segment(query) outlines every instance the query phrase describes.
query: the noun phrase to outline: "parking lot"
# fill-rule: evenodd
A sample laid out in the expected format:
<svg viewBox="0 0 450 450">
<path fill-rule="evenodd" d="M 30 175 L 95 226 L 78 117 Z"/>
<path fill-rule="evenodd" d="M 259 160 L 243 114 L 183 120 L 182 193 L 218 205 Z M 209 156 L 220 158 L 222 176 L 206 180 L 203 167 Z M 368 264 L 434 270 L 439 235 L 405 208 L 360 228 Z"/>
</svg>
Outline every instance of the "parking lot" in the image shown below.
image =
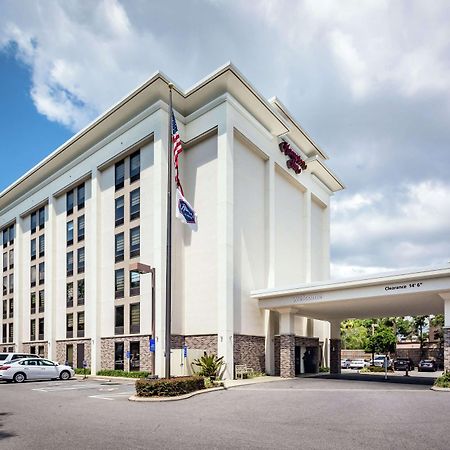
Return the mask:
<svg viewBox="0 0 450 450">
<path fill-rule="evenodd" d="M 396 448 L 421 449 L 448 449 L 448 418 L 450 414 L 450 394 L 432 391 L 425 385 L 352 380 L 318 377 L 278 381 L 238 387 L 224 391 L 213 392 L 182 401 L 157 403 L 137 403 L 126 400 L 134 391 L 133 381 L 115 384 L 102 381 L 30 382 L 15 384 L 0 383 L 0 447 L 10 449 L 131 448 L 135 449 L 154 448 L 210 448 L 279 448 L 354 449 L 371 448 L 387 449 Z"/>
</svg>

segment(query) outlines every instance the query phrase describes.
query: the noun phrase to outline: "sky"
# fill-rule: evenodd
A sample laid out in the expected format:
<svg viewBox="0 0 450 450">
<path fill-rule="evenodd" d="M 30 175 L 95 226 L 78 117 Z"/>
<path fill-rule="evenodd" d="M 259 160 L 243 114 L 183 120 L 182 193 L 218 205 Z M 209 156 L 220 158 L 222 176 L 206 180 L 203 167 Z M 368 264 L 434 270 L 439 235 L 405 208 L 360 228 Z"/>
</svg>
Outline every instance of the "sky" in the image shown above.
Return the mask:
<svg viewBox="0 0 450 450">
<path fill-rule="evenodd" d="M 349 277 L 400 269 L 446 265 L 450 260 L 450 28 L 450 5 L 449 1 L 381 0 L 264 0 L 251 2 L 232 0 L 151 1 L 145 0 L 0 0 L 0 130 L 1 136 L 0 191 L 6 187 L 101 113 L 160 69 L 183 89 L 187 89 L 226 62 L 232 61 L 266 99 L 277 95 L 312 138 L 331 157 L 327 163 L 345 184 L 347 188 L 333 197 L 331 215 L 332 278 Z"/>
</svg>

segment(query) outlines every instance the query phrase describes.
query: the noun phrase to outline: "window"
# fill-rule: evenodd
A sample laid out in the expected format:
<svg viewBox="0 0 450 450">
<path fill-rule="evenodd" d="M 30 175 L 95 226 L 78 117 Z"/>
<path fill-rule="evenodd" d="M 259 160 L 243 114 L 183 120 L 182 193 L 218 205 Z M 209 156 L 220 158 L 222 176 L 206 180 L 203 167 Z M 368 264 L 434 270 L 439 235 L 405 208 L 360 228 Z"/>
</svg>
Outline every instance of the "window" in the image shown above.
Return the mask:
<svg viewBox="0 0 450 450">
<path fill-rule="evenodd" d="M 132 258 L 140 255 L 140 227 L 136 227 L 130 230 L 130 258 Z"/>
<path fill-rule="evenodd" d="M 67 276 L 72 276 L 73 274 L 73 252 L 68 252 L 66 258 L 66 270 Z"/>
<path fill-rule="evenodd" d="M 80 210 L 84 208 L 85 204 L 85 185 L 83 184 L 77 187 L 77 204 L 78 210 Z"/>
<path fill-rule="evenodd" d="M 78 274 L 83 273 L 84 273 L 85 269 L 85 248 L 83 247 L 84 248 L 79 248 L 77 251 L 77 270 Z"/>
<path fill-rule="evenodd" d="M 30 250 L 31 254 L 31 260 L 35 260 L 36 258 L 36 239 L 32 239 L 31 242 L 31 246 Z"/>
<path fill-rule="evenodd" d="M 4 272 L 7 271 L 8 267 L 8 253 L 6 252 L 4 253 L 3 254 L 3 270 Z"/>
<path fill-rule="evenodd" d="M 139 179 L 140 177 L 140 151 L 137 151 L 137 152 L 130 156 L 130 181 L 131 183 Z"/>
<path fill-rule="evenodd" d="M 84 337 L 85 329 L 85 317 L 84 312 L 78 312 L 77 317 L 77 337 Z"/>
<path fill-rule="evenodd" d="M 41 313 L 45 311 L 45 292 L 44 290 L 40 290 L 39 293 L 39 312 Z"/>
<path fill-rule="evenodd" d="M 10 250 L 9 253 L 9 268 L 12 269 L 14 268 L 14 250 Z"/>
<path fill-rule="evenodd" d="M 84 240 L 85 236 L 85 216 L 83 215 L 79 217 L 78 216 L 77 227 L 77 236 L 78 242 L 80 242 Z"/>
<path fill-rule="evenodd" d="M 39 264 L 39 283 L 40 285 L 44 284 L 45 280 L 45 263 L 43 262 Z"/>
<path fill-rule="evenodd" d="M 115 225 L 116 227 L 122 225 L 124 222 L 124 197 L 122 196 L 115 199 Z"/>
<path fill-rule="evenodd" d="M 34 292 L 33 291 L 30 295 L 30 314 L 35 314 L 36 312 L 36 293 Z"/>
<path fill-rule="evenodd" d="M 35 212 L 30 215 L 30 226 L 31 232 L 32 234 L 36 232 L 37 222 L 37 212 Z"/>
<path fill-rule="evenodd" d="M 36 339 L 36 321 L 35 319 L 31 319 L 30 322 L 30 339 L 31 341 L 35 341 Z"/>
<path fill-rule="evenodd" d="M 66 357 L 65 364 L 71 366 L 69 367 L 73 367 L 73 346 L 72 344 L 68 344 L 66 347 Z"/>
<path fill-rule="evenodd" d="M 140 369 L 140 342 L 138 341 L 136 342 L 130 342 L 130 371 L 139 371 Z"/>
<path fill-rule="evenodd" d="M 31 287 L 37 286 L 36 285 L 36 266 L 32 266 L 30 272 L 30 279 Z"/>
<path fill-rule="evenodd" d="M 8 287 L 8 278 L 9 277 L 5 276 L 3 278 L 3 296 L 6 296 L 7 295 Z"/>
<path fill-rule="evenodd" d="M 133 296 L 140 295 L 140 274 L 137 272 L 130 272 L 130 296 Z"/>
<path fill-rule="evenodd" d="M 40 230 L 44 228 L 45 222 L 45 207 L 43 207 L 39 209 L 38 214 L 39 224 L 39 228 Z"/>
<path fill-rule="evenodd" d="M 9 325 L 9 331 L 8 342 L 12 343 L 13 341 L 14 343 L 14 325 L 15 324 L 11 323 Z"/>
<path fill-rule="evenodd" d="M 119 262 L 124 260 L 124 233 L 120 233 L 115 236 L 115 262 Z"/>
<path fill-rule="evenodd" d="M 72 190 L 66 193 L 66 209 L 67 215 L 69 215 L 73 213 L 74 201 L 74 191 Z"/>
<path fill-rule="evenodd" d="M 7 300 L 5 300 L 7 299 L 3 300 L 3 319 L 7 319 L 7 310 L 8 312 L 7 308 L 8 306 L 7 304 Z"/>
<path fill-rule="evenodd" d="M 123 370 L 124 368 L 124 343 L 122 342 L 115 342 L 114 361 L 114 369 L 117 370 Z"/>
<path fill-rule="evenodd" d="M 136 334 L 140 333 L 140 305 L 141 304 L 137 303 L 135 304 L 131 304 L 130 307 L 130 333 L 132 334 Z"/>
<path fill-rule="evenodd" d="M 85 302 L 85 281 L 84 279 L 82 280 L 78 280 L 77 285 L 77 304 L 79 305 L 83 305 Z"/>
<path fill-rule="evenodd" d="M 14 275 L 12 272 L 9 276 L 9 292 L 11 295 L 14 291 Z"/>
<path fill-rule="evenodd" d="M 115 298 L 123 298 L 124 296 L 124 284 L 125 280 L 124 275 L 124 269 L 118 269 L 116 270 L 115 271 Z"/>
<path fill-rule="evenodd" d="M 15 234 L 15 227 L 13 224 L 9 229 L 9 242 L 11 246 L 14 242 Z"/>
<path fill-rule="evenodd" d="M 73 307 L 74 289 L 73 282 L 70 282 L 66 284 L 66 307 Z"/>
<path fill-rule="evenodd" d="M 66 338 L 72 338 L 73 336 L 73 313 L 70 313 L 66 315 Z"/>
<path fill-rule="evenodd" d="M 116 191 L 124 187 L 125 167 L 124 161 L 115 164 L 115 187 Z"/>
<path fill-rule="evenodd" d="M 67 221 L 66 232 L 66 240 L 67 246 L 69 246 L 73 244 L 74 236 L 74 226 L 73 221 L 69 221 L 68 223 Z"/>
<path fill-rule="evenodd" d="M 136 219 L 140 217 L 140 190 L 139 188 L 130 192 L 130 220 L 132 220 Z"/>
<path fill-rule="evenodd" d="M 120 306 L 116 306 L 115 309 L 115 333 L 116 335 L 120 334 L 124 334 L 124 306 L 122 305 Z"/>
<path fill-rule="evenodd" d="M 10 319 L 14 317 L 14 301 L 15 300 L 11 299 L 9 301 L 9 317 Z"/>
<path fill-rule="evenodd" d="M 39 237 L 39 257 L 43 257 L 45 254 L 45 237 L 46 236 L 42 235 L 40 236 Z"/>
<path fill-rule="evenodd" d="M 44 340 L 44 318 L 39 318 L 38 327 L 38 339 L 40 340 Z"/>
</svg>

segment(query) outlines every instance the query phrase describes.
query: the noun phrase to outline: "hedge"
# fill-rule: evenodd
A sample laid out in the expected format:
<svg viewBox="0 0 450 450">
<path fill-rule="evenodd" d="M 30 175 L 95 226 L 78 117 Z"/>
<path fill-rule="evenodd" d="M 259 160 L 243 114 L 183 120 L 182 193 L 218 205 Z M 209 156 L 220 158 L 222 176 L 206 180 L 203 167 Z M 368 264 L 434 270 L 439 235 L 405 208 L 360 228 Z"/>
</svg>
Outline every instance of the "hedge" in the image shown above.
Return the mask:
<svg viewBox="0 0 450 450">
<path fill-rule="evenodd" d="M 75 374 L 83 375 L 85 374 L 90 376 L 91 370 L 90 368 L 83 369 L 85 368 L 74 368 Z"/>
<path fill-rule="evenodd" d="M 446 388 L 450 388 L 450 372 L 446 372 L 435 380 L 434 385 L 438 387 Z"/>
<path fill-rule="evenodd" d="M 101 370 L 97 372 L 98 377 L 99 376 L 121 377 L 134 378 L 145 378 L 149 376 L 149 372 L 145 371 L 141 371 L 129 372 L 121 370 Z"/>
<path fill-rule="evenodd" d="M 144 397 L 168 397 L 177 396 L 190 393 L 196 391 L 205 389 L 205 385 L 203 377 L 195 376 L 190 376 L 186 377 L 179 377 L 167 379 L 147 380 L 136 380 L 136 390 L 137 396 Z"/>
</svg>

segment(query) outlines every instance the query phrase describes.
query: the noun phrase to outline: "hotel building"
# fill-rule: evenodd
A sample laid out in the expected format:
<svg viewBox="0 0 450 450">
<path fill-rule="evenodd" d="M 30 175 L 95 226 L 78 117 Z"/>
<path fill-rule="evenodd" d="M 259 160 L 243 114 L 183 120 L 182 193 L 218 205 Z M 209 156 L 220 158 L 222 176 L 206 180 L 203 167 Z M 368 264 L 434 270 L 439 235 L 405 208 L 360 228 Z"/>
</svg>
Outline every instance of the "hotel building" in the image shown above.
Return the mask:
<svg viewBox="0 0 450 450">
<path fill-rule="evenodd" d="M 263 309 L 251 292 L 325 280 L 329 277 L 329 212 L 331 195 L 344 187 L 326 165 L 327 155 L 315 144 L 278 99 L 265 100 L 234 66 L 229 63 L 185 92 L 175 85 L 173 98 L 175 114 L 184 148 L 179 171 L 186 196 L 198 214 L 198 232 L 194 232 L 177 220 L 173 221 L 172 322 L 173 374 L 182 373 L 191 356 L 206 350 L 225 357 L 227 377 L 232 377 L 235 366 L 244 364 L 256 370 L 288 376 L 330 365 L 330 323 L 300 314 L 291 307 Z M 82 367 L 84 360 L 93 372 L 103 369 L 148 370 L 164 377 L 167 152 L 168 146 L 168 78 L 158 73 L 90 124 L 0 194 L 0 230 L 3 247 L 3 281 L 0 350 L 38 353 L 52 359 Z M 155 331 L 152 337 L 152 278 L 129 270 L 136 261 L 155 267 Z M 150 339 L 155 338 L 155 368 L 152 364 Z M 298 170 L 301 159 L 307 163 L 306 170 Z"/>
</svg>

